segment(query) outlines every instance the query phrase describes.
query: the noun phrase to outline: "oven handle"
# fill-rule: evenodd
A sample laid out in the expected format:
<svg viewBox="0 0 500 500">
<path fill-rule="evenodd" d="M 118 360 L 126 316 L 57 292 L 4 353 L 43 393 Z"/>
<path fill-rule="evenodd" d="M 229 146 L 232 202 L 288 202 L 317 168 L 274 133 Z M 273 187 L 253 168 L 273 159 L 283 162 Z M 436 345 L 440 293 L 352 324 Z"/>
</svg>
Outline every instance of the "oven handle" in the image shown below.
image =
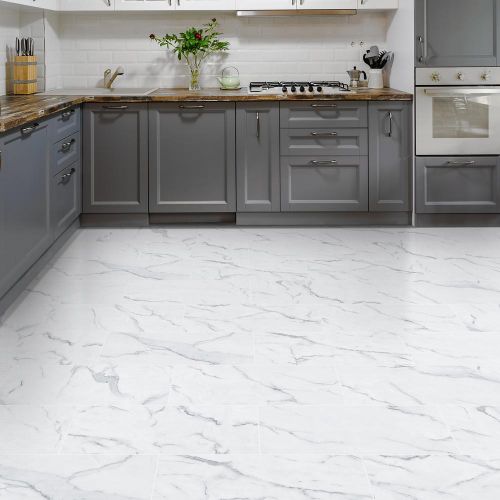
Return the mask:
<svg viewBox="0 0 500 500">
<path fill-rule="evenodd" d="M 477 161 L 448 161 L 443 164 L 438 165 L 434 165 L 430 164 L 425 167 L 427 168 L 440 168 L 467 167 L 475 166 Z"/>
<path fill-rule="evenodd" d="M 500 94 L 500 88 L 456 88 L 458 89 L 448 90 L 448 91 L 441 89 L 424 89 L 425 94 L 434 97 L 451 97 L 456 96 L 479 95 L 489 95 Z"/>
</svg>

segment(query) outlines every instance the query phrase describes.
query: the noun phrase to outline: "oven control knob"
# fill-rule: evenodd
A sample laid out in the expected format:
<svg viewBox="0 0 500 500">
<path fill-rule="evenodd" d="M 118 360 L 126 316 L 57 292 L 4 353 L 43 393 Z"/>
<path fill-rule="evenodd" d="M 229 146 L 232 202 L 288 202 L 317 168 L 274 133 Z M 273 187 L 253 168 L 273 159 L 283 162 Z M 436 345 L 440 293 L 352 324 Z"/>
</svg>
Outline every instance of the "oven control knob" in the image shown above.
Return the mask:
<svg viewBox="0 0 500 500">
<path fill-rule="evenodd" d="M 488 71 L 486 71 L 481 74 L 481 79 L 484 81 L 488 81 L 491 77 L 491 73 Z"/>
<path fill-rule="evenodd" d="M 288 88 L 285 86 L 283 86 L 282 89 L 283 93 L 287 93 L 288 92 Z"/>
<path fill-rule="evenodd" d="M 305 87 L 304 86 L 300 86 L 300 92 L 304 93 L 305 91 Z"/>
<path fill-rule="evenodd" d="M 295 93 L 297 89 L 296 89 L 295 85 L 292 85 L 291 88 L 291 92 Z"/>
<path fill-rule="evenodd" d="M 323 89 L 322 88 L 321 86 L 317 86 L 316 91 L 317 89 L 317 92 L 321 93 Z"/>
<path fill-rule="evenodd" d="M 308 92 L 312 92 L 310 93 L 314 92 L 314 87 L 311 85 L 310 85 L 308 90 L 310 91 Z"/>
<path fill-rule="evenodd" d="M 441 79 L 441 77 L 439 73 L 437 72 L 433 72 L 431 75 L 431 80 L 435 82 L 439 82 Z"/>
<path fill-rule="evenodd" d="M 463 81 L 465 77 L 464 74 L 465 73 L 460 72 L 458 73 L 457 74 L 457 80 L 462 81 Z"/>
</svg>

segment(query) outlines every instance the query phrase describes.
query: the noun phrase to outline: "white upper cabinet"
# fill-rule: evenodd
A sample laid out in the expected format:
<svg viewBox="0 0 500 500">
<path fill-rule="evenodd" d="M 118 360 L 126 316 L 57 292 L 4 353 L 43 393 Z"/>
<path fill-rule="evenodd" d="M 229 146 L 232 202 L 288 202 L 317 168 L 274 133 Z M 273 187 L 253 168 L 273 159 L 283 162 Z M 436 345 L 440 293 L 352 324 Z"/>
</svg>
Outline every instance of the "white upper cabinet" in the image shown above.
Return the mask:
<svg viewBox="0 0 500 500">
<path fill-rule="evenodd" d="M 382 10 L 399 9 L 399 0 L 358 0 L 358 10 Z"/>
<path fill-rule="evenodd" d="M 175 0 L 176 6 L 176 10 L 181 10 L 188 11 L 192 10 L 196 11 L 218 11 L 231 11 L 235 10 L 236 6 L 235 0 Z"/>
<path fill-rule="evenodd" d="M 114 9 L 115 0 L 59 0 L 59 10 L 64 11 L 113 11 Z"/>
<path fill-rule="evenodd" d="M 132 10 L 140 10 L 144 11 L 149 10 L 175 10 L 176 8 L 177 0 L 115 0 L 115 10 L 123 11 Z"/>
<path fill-rule="evenodd" d="M 251 10 L 249 11 L 258 10 L 260 11 L 265 10 L 295 10 L 297 0 L 236 0 L 236 10 Z"/>
<path fill-rule="evenodd" d="M 23 5 L 43 9 L 54 10 L 58 10 L 59 5 L 58 4 L 58 0 L 5 0 L 4 4 L 5 3 L 9 3 L 19 5 Z"/>
<path fill-rule="evenodd" d="M 357 9 L 358 5 L 358 0 L 297 0 L 298 6 L 296 7 L 300 10 L 325 9 L 325 10 L 332 9 Z"/>
</svg>

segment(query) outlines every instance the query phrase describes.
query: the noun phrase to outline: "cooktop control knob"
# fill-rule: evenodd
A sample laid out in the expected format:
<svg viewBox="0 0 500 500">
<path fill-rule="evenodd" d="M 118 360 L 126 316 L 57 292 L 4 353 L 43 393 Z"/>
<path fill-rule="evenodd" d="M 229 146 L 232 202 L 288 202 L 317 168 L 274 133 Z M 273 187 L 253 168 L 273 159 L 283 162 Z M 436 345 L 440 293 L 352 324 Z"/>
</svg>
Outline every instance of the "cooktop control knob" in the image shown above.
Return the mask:
<svg viewBox="0 0 500 500">
<path fill-rule="evenodd" d="M 301 85 L 300 88 L 300 92 L 304 93 L 305 91 L 305 87 Z"/>
<path fill-rule="evenodd" d="M 285 86 L 283 86 L 282 89 L 283 93 L 287 93 L 288 92 L 288 88 Z"/>
<path fill-rule="evenodd" d="M 291 92 L 295 93 L 297 89 L 296 89 L 295 85 L 292 85 L 291 88 Z"/>
<path fill-rule="evenodd" d="M 316 91 L 317 89 L 317 92 L 321 93 L 323 89 L 322 88 L 321 86 L 317 86 Z"/>
<path fill-rule="evenodd" d="M 458 74 L 457 72 L 457 80 L 462 81 L 463 81 L 465 77 L 463 72 L 459 72 Z"/>
<path fill-rule="evenodd" d="M 433 72 L 431 75 L 431 80 L 434 82 L 439 82 L 441 79 L 441 77 L 439 73 L 437 72 Z"/>
<path fill-rule="evenodd" d="M 308 90 L 310 91 L 308 92 L 312 92 L 310 93 L 314 92 L 314 87 L 311 85 L 310 85 Z"/>
<path fill-rule="evenodd" d="M 481 79 L 484 81 L 488 81 L 491 77 L 491 73 L 488 71 L 484 71 L 481 75 Z"/>
</svg>

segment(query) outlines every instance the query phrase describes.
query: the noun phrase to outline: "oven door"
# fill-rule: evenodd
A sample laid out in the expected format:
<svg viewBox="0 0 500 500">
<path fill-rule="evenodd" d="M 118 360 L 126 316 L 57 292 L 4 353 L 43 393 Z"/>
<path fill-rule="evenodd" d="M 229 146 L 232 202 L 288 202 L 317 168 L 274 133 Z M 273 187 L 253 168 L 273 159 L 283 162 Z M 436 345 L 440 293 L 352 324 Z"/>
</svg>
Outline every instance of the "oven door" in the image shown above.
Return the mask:
<svg viewBox="0 0 500 500">
<path fill-rule="evenodd" d="M 500 154 L 500 85 L 489 87 L 439 87 L 417 88 L 416 95 L 416 155 L 421 156 L 430 156 L 445 155 L 449 156 L 464 155 L 495 155 Z"/>
</svg>

